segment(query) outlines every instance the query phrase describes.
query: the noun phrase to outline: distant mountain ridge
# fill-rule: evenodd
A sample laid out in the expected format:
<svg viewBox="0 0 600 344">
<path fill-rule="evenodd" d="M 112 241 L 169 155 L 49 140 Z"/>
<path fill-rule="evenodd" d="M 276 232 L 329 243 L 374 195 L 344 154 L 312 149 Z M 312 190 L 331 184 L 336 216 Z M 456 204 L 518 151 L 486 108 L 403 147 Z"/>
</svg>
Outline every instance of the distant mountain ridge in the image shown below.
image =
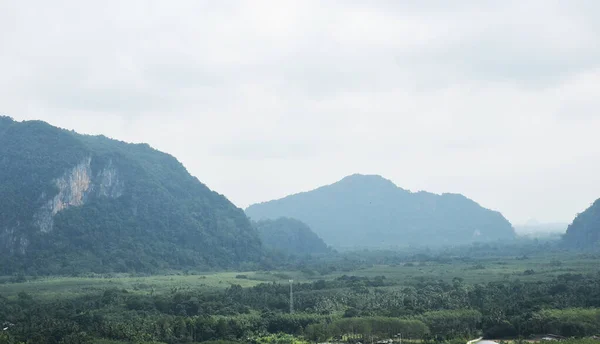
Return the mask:
<svg viewBox="0 0 600 344">
<path fill-rule="evenodd" d="M 511 240 L 516 236 L 510 223 L 498 212 L 486 209 L 464 196 L 457 194 L 446 194 L 438 195 L 422 191 L 413 193 L 396 186 L 393 182 L 380 176 L 355 174 L 344 178 L 338 182 L 309 191 L 288 196 L 281 199 L 252 205 L 246 209 L 246 214 L 255 220 L 289 217 L 299 219 L 311 227 L 326 243 L 335 247 L 379 247 L 421 245 L 431 246 L 464 244 L 476 241 Z"/>
<path fill-rule="evenodd" d="M 40 121 L 17 122 L 8 117 L 0 117 L 0 274 L 21 273 L 58 273 L 148 271 L 171 268 L 190 268 L 205 269 L 237 266 L 244 262 L 258 262 L 264 254 L 258 234 L 242 211 L 221 195 L 212 191 L 190 174 L 174 157 L 153 149 L 146 144 L 130 144 L 98 136 L 88 136 L 57 128 Z"/>
<path fill-rule="evenodd" d="M 573 249 L 600 249 L 600 199 L 598 199 L 588 208 L 577 216 L 568 227 L 562 242 L 565 247 Z"/>
<path fill-rule="evenodd" d="M 266 248 L 286 254 L 302 255 L 311 254 L 326 253 L 330 251 L 329 247 L 325 243 L 325 242 L 304 223 L 295 219 L 282 217 L 274 220 L 262 220 L 253 223 L 259 234 L 262 242 Z"/>
</svg>

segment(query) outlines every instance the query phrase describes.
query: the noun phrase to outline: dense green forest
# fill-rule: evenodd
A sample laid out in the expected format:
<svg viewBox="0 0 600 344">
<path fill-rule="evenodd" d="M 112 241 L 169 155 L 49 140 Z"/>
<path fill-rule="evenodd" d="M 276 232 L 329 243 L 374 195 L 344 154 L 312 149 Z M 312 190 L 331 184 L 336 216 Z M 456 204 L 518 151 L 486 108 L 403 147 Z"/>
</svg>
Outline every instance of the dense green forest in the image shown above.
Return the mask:
<svg viewBox="0 0 600 344">
<path fill-rule="evenodd" d="M 273 220 L 263 220 L 252 223 L 258 232 L 262 242 L 266 248 L 284 253 L 297 255 L 316 254 L 329 252 L 329 248 L 318 235 L 317 235 L 305 224 L 298 220 L 289 218 L 280 218 Z"/>
<path fill-rule="evenodd" d="M 0 274 L 22 273 L 29 274 L 61 274 L 115 271 L 157 271 L 166 269 L 191 267 L 207 269 L 231 267 L 260 262 L 264 255 L 258 234 L 241 209 L 236 207 L 223 196 L 212 191 L 188 173 L 181 163 L 171 156 L 153 149 L 145 144 L 129 144 L 99 136 L 87 136 L 54 127 L 39 121 L 17 122 L 3 116 L 0 120 L 0 235 Z"/>
<path fill-rule="evenodd" d="M 294 314 L 289 314 L 289 288 L 286 273 L 240 273 L 226 284 L 204 284 L 225 277 L 200 275 L 176 276 L 161 286 L 155 277 L 129 279 L 134 282 L 125 288 L 115 276 L 96 277 L 89 281 L 101 280 L 105 288 L 87 281 L 77 293 L 60 289 L 71 288 L 72 281 L 59 286 L 60 280 L 25 281 L 30 277 L 13 278 L 0 283 L 0 300 L 0 323 L 10 324 L 0 343 L 27 341 L 34 343 L 92 343 L 97 339 L 139 342 L 187 343 L 220 340 L 262 343 L 268 338 L 278 343 L 292 343 L 298 340 L 317 342 L 339 340 L 360 342 L 389 338 L 401 333 L 404 339 L 444 342 L 478 337 L 515 339 L 548 333 L 580 338 L 600 334 L 600 271 L 581 257 L 572 255 L 548 261 L 546 257 L 538 257 L 544 264 L 517 257 L 482 259 L 466 262 L 456 259 L 441 263 L 428 260 L 419 260 L 396 267 L 389 266 L 386 275 L 367 275 L 376 273 L 378 266 L 363 270 L 315 275 L 294 285 Z M 439 279 L 433 278 L 406 277 L 406 273 L 430 268 L 449 270 L 456 277 Z M 507 278 L 495 279 L 497 268 L 504 266 L 525 269 Z M 275 279 L 271 282 L 255 280 L 261 276 Z M 481 281 L 470 281 L 468 276 L 481 276 Z M 177 282 L 185 280 L 199 282 L 183 285 Z M 346 268 L 342 265 L 334 269 L 340 271 Z M 539 271 L 543 265 L 547 273 Z"/>
<path fill-rule="evenodd" d="M 390 181 L 378 176 L 352 175 L 336 183 L 311 191 L 289 196 L 282 199 L 253 205 L 246 209 L 246 213 L 254 220 L 272 219 L 284 216 L 298 219 L 307 224 L 328 244 L 335 248 L 344 247 L 388 247 L 460 245 L 478 241 L 511 240 L 516 236 L 512 226 L 500 213 L 483 208 L 475 202 L 461 195 L 455 194 L 446 194 L 440 195 L 424 192 L 413 193 L 398 187 Z"/>
</svg>

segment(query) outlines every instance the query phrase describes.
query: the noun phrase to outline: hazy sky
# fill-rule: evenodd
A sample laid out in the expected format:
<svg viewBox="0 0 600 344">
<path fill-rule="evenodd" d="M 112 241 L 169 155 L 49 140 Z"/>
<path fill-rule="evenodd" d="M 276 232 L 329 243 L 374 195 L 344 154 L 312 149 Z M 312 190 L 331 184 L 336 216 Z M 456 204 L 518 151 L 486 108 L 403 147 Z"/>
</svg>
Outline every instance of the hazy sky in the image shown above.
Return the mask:
<svg viewBox="0 0 600 344">
<path fill-rule="evenodd" d="M 194 176 L 241 207 L 315 188 L 354 173 L 381 174 L 405 189 L 462 193 L 486 207 L 501 211 L 514 224 L 534 218 L 540 221 L 569 221 L 600 195 L 600 1 L 548 0 L 362 1 L 18 1 L 2 0 L 0 4 L 0 112 L 18 120 L 40 119 L 64 128 L 136 142 L 146 142 L 179 158 Z"/>
</svg>

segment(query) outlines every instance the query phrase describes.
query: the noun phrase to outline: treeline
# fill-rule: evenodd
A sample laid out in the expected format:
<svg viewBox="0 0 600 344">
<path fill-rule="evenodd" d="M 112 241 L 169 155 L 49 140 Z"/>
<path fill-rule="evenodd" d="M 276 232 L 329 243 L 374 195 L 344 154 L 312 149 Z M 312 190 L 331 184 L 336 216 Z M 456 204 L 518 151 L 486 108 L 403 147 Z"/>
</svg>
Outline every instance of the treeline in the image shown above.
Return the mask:
<svg viewBox="0 0 600 344">
<path fill-rule="evenodd" d="M 362 318 L 346 318 L 338 319 L 330 323 L 318 323 L 310 325 L 305 329 L 304 336 L 308 339 L 314 342 L 324 342 L 331 338 L 337 338 L 341 339 L 345 337 L 366 339 L 377 338 L 392 338 L 404 336 L 404 338 L 417 338 L 421 339 L 429 337 L 430 331 L 425 323 L 416 319 L 403 319 L 384 317 L 366 317 Z"/>
<path fill-rule="evenodd" d="M 508 243 L 477 243 L 469 245 L 432 249 L 420 247 L 391 250 L 369 250 L 345 252 L 329 251 L 325 253 L 313 254 L 285 253 L 275 250 L 267 250 L 264 255 L 255 261 L 221 261 L 214 256 L 209 262 L 199 258 L 195 250 L 176 249 L 161 237 L 155 237 L 150 243 L 141 245 L 134 236 L 116 236 L 117 232 L 122 232 L 127 228 L 116 226 L 106 229 L 96 229 L 88 233 L 63 231 L 54 233 L 55 237 L 65 242 L 77 237 L 78 240 L 98 242 L 99 237 L 80 237 L 90 234 L 107 236 L 126 244 L 124 249 L 113 245 L 104 250 L 96 250 L 99 257 L 85 256 L 72 250 L 66 253 L 54 252 L 50 246 L 44 248 L 47 252 L 44 257 L 31 258 L 6 255 L 0 257 L 0 275 L 16 275 L 23 273 L 29 276 L 45 276 L 49 275 L 82 276 L 93 274 L 130 273 L 138 275 L 149 275 L 170 272 L 173 268 L 194 273 L 213 271 L 221 271 L 228 266 L 235 270 L 254 271 L 292 270 L 304 272 L 308 276 L 325 276 L 332 273 L 346 273 L 379 265 L 416 265 L 425 262 L 448 264 L 471 262 L 476 265 L 481 258 L 496 257 L 526 257 L 541 254 L 563 253 L 557 242 L 532 239 L 521 239 Z M 96 203 L 94 213 L 112 213 L 114 209 L 102 208 L 108 204 Z M 80 214 L 67 214 L 71 221 L 79 222 L 84 221 Z M 164 251 L 177 251 L 177 257 L 173 258 L 164 255 Z M 156 195 L 149 194 L 144 197 L 156 198 Z M 588 253 L 596 257 L 600 257 L 599 253 Z M 57 222 L 63 221 L 62 217 L 58 215 Z M 171 235 L 166 231 L 162 231 L 163 235 Z M 83 224 L 74 228 L 84 228 Z M 122 206 L 119 211 L 128 207 Z"/>
<path fill-rule="evenodd" d="M 327 254 L 313 255 L 284 254 L 280 252 L 271 252 L 257 267 L 266 270 L 300 270 L 313 275 L 326 275 L 333 272 L 350 272 L 379 265 L 395 266 L 409 264 L 419 264 L 423 262 L 433 262 L 443 264 L 449 264 L 471 262 L 476 265 L 482 258 L 499 257 L 528 259 L 529 257 L 543 255 L 548 256 L 565 255 L 565 250 L 559 246 L 560 242 L 553 240 L 533 239 L 521 237 L 513 241 L 506 242 L 476 243 L 472 244 L 438 248 L 418 247 L 406 247 L 387 250 L 382 249 L 370 250 L 356 250 L 345 252 L 332 251 Z M 600 259 L 600 252 L 586 252 L 590 256 Z"/>
<path fill-rule="evenodd" d="M 85 343 L 95 337 L 137 342 L 144 341 L 160 341 L 170 343 L 181 343 L 214 340 L 244 340 L 266 334 L 286 333 L 317 341 L 348 336 L 359 338 L 385 338 L 402 333 L 404 337 L 439 341 L 483 335 L 492 338 L 518 338 L 543 333 L 554 333 L 569 337 L 582 337 L 600 333 L 600 275 L 563 274 L 551 281 L 525 283 L 514 281 L 469 285 L 457 278 L 450 282 L 419 282 L 406 286 L 395 285 L 383 277 L 372 278 L 345 276 L 332 280 L 297 284 L 295 288 L 295 314 L 289 315 L 288 285 L 268 282 L 248 289 L 235 285 L 223 290 L 182 292 L 174 289 L 169 293 L 157 294 L 143 289 L 133 291 L 110 289 L 73 298 L 41 299 L 22 292 L 15 298 L 0 297 L 0 323 L 11 323 L 4 335 L 10 334 L 11 340 L 52 343 Z"/>
</svg>

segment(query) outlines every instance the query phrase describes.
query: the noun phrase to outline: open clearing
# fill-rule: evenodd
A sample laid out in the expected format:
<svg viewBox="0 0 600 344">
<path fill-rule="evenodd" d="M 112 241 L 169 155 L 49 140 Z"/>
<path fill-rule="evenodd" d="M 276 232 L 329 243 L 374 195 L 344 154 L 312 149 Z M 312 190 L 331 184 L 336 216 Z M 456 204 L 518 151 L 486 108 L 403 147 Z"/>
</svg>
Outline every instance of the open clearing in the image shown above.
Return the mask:
<svg viewBox="0 0 600 344">
<path fill-rule="evenodd" d="M 28 278 L 27 282 L 11 283 L 4 277 L 0 286 L 0 295 L 7 297 L 15 297 L 20 291 L 35 295 L 40 298 L 73 297 L 96 291 L 100 291 L 112 288 L 124 289 L 136 293 L 160 293 L 189 290 L 225 288 L 237 283 L 243 287 L 251 287 L 261 283 L 270 282 L 287 283 L 290 278 L 299 283 L 322 279 L 329 280 L 345 275 L 367 277 L 383 276 L 400 284 L 414 284 L 422 281 L 439 280 L 449 282 L 458 277 L 469 283 L 483 283 L 518 279 L 524 281 L 548 280 L 563 274 L 593 274 L 600 273 L 600 268 L 597 264 L 597 257 L 583 254 L 566 254 L 561 256 L 551 255 L 546 256 L 542 255 L 532 257 L 490 258 L 466 261 L 454 260 L 446 262 L 426 261 L 395 265 L 376 265 L 352 271 L 336 271 L 326 274 L 295 271 L 276 272 L 264 271 L 242 272 L 221 272 L 202 274 L 189 274 L 177 273 L 165 275 L 137 276 L 113 274 L 105 276 L 99 275 L 91 277 L 48 277 Z"/>
</svg>

